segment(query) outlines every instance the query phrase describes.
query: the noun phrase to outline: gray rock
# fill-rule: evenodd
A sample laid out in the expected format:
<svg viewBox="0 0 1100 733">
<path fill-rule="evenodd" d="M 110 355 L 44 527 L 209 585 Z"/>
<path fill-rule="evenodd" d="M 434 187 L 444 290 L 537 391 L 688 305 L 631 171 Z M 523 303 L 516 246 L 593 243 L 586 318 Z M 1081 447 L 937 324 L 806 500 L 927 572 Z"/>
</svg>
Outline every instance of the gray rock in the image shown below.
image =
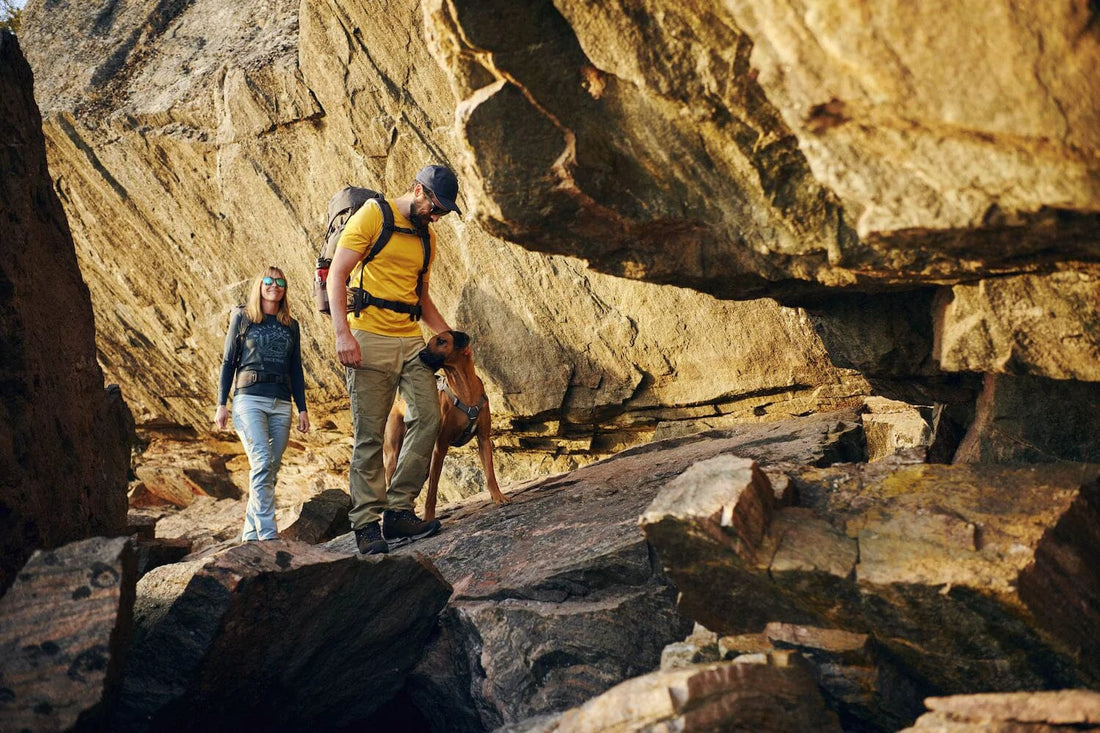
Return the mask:
<svg viewBox="0 0 1100 733">
<path fill-rule="evenodd" d="M 127 538 L 93 538 L 69 544 L 54 550 L 38 550 L 19 572 L 15 583 L 0 600 L 0 718 L 6 731 L 55 731 L 82 728 L 92 730 L 102 725 L 118 693 L 130 641 L 136 578 L 134 554 Z"/>
<path fill-rule="evenodd" d="M 365 720 L 396 693 L 420 654 L 451 589 L 427 562 L 412 556 L 364 560 L 293 541 L 250 542 L 200 560 L 158 568 L 144 577 L 138 587 L 138 627 L 119 707 L 111 725 L 126 730 L 252 727 L 286 731 L 314 725 L 336 728 Z"/>
</svg>

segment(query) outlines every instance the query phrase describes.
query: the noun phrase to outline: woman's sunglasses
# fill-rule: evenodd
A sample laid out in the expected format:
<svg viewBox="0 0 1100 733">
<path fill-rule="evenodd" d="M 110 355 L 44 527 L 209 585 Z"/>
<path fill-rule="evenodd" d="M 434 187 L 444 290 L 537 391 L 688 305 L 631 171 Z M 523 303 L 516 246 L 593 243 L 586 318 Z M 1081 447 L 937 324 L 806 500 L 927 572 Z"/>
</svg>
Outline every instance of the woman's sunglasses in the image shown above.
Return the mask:
<svg viewBox="0 0 1100 733">
<path fill-rule="evenodd" d="M 269 276 L 265 276 L 262 281 L 263 285 L 269 286 L 273 284 L 278 286 L 285 289 L 287 282 L 285 278 L 273 278 Z"/>
</svg>

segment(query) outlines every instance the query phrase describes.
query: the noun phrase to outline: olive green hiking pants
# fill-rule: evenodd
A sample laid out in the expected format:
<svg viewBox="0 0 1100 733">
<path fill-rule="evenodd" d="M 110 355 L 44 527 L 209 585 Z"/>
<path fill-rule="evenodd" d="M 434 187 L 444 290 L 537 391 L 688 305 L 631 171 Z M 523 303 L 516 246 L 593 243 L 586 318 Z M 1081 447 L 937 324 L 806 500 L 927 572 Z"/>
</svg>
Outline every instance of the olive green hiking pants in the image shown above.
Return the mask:
<svg viewBox="0 0 1100 733">
<path fill-rule="evenodd" d="M 362 360 L 360 369 L 346 368 L 346 377 L 353 423 L 353 449 L 350 466 L 349 485 L 352 503 L 349 519 L 354 529 L 380 519 L 384 510 L 412 510 L 426 479 L 440 421 L 438 396 L 434 373 L 418 359 L 418 354 L 425 345 L 421 337 L 390 337 L 353 329 L 352 334 L 360 345 Z M 390 487 L 386 489 L 383 461 L 383 438 L 386 421 L 398 392 L 407 403 L 405 422 L 407 429 Z"/>
</svg>

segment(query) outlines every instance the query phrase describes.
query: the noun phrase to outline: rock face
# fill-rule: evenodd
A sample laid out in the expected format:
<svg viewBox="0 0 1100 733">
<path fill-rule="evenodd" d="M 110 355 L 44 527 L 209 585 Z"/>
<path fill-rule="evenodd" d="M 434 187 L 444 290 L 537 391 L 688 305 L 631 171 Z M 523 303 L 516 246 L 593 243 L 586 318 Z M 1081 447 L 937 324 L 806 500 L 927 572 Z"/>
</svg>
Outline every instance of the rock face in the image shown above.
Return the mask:
<svg viewBox="0 0 1100 733">
<path fill-rule="evenodd" d="M 1096 550 L 1095 534 L 1082 529 L 1095 522 L 1099 487 L 1097 466 L 1067 464 L 1034 469 L 981 466 L 892 465 L 888 462 L 795 471 L 791 507 L 777 504 L 768 480 L 751 461 L 722 457 L 695 465 L 669 485 L 647 510 L 641 521 L 681 594 L 681 608 L 706 627 L 722 634 L 759 632 L 771 621 L 832 627 L 872 635 L 920 681 L 925 693 L 1057 688 L 1096 684 L 1100 670 L 1095 643 L 1084 631 L 1093 626 L 1100 601 L 1098 575 L 1081 560 Z"/>
<path fill-rule="evenodd" d="M 399 192 L 428 157 L 450 162 L 463 172 L 463 200 L 476 211 L 491 209 L 480 174 L 462 168 L 464 144 L 453 132 L 457 101 L 430 50 L 434 37 L 413 4 L 396 3 L 386 12 L 309 3 L 239 4 L 231 11 L 214 2 L 164 6 L 150 2 L 115 6 L 104 13 L 78 4 L 59 7 L 30 3 L 24 34 L 36 66 L 57 186 L 70 215 L 97 311 L 103 368 L 123 385 L 142 424 L 183 423 L 205 429 L 229 306 L 241 300 L 246 279 L 272 260 L 288 269 L 291 302 L 305 329 L 307 372 L 316 411 L 346 426 L 342 380 L 332 357 L 330 327 L 307 304 L 313 254 L 328 194 L 349 180 Z M 547 463 L 560 470 L 649 438 L 658 421 L 745 412 L 754 419 L 816 408 L 817 390 L 853 396 L 869 389 L 851 370 L 834 368 L 806 313 L 767 301 L 731 304 L 686 290 L 620 280 L 596 273 L 574 259 L 536 256 L 494 236 L 495 223 L 479 214 L 440 223 L 442 248 L 432 290 L 450 321 L 472 332 L 506 453 L 528 456 L 523 467 L 501 460 L 505 479 L 527 476 L 532 463 Z M 669 266 L 692 254 L 671 230 Z M 543 229 L 571 239 L 569 220 L 544 219 Z M 60 33 L 70 51 L 62 65 L 50 50 Z M 660 281 L 699 285 L 694 277 Z M 571 252 L 595 261 L 596 252 Z M 654 225 L 650 243 L 665 228 Z"/>
<path fill-rule="evenodd" d="M 496 419 L 504 482 L 571 468 L 651 438 L 659 423 L 720 419 L 759 420 L 840 407 L 871 391 L 928 406 L 973 399 L 972 385 L 947 397 L 941 373 L 1002 372 L 1096 382 L 1096 309 L 1084 309 L 1100 276 L 1100 198 L 1095 179 L 1098 38 L 1086 5 L 1024 11 L 1006 0 L 974 11 L 945 4 L 865 9 L 813 1 L 809 6 L 693 3 L 485 2 L 294 3 L 138 2 L 106 8 L 31 0 L 22 30 L 36 71 L 52 168 L 71 221 L 97 313 L 103 368 L 124 386 L 142 424 L 180 423 L 205 430 L 227 313 L 254 272 L 274 261 L 290 274 L 290 300 L 303 325 L 307 378 L 316 412 L 347 428 L 346 397 L 332 353 L 331 330 L 306 297 L 328 195 L 350 181 L 398 193 L 429 159 L 457 168 L 467 217 L 444 219 L 432 293 L 450 322 L 471 332 Z M 457 452 L 446 477 L 467 485 L 477 480 L 472 452 Z M 933 323 L 933 296 L 938 287 L 954 305 Z"/>
<path fill-rule="evenodd" d="M 134 554 L 126 539 L 91 538 L 53 550 L 37 551 L 18 574 L 18 580 L 0 601 L 0 716 L 5 730 L 50 731 L 99 728 L 118 693 L 131 637 L 136 571 Z"/>
<path fill-rule="evenodd" d="M 832 414 L 662 441 L 634 449 L 567 474 L 537 481 L 511 494 L 512 503 L 491 510 L 472 503 L 450 515 L 442 514 L 445 530 L 397 553 L 416 552 L 430 559 L 455 590 L 441 617 L 440 631 L 409 678 L 404 692 L 435 730 L 462 731 L 488 730 L 579 705 L 622 681 L 657 668 L 664 645 L 684 638 L 692 622 L 676 610 L 676 590 L 661 570 L 636 521 L 662 485 L 698 461 L 727 453 L 753 456 L 772 467 L 792 463 L 824 464 L 856 458 L 862 450 L 858 417 L 852 410 Z M 351 534 L 325 545 L 334 550 L 354 552 Z"/>
<path fill-rule="evenodd" d="M 32 93 L 32 74 L 13 35 L 0 30 L 0 139 L 4 140 L 0 203 L 2 248 L 0 271 L 0 376 L 4 397 L 0 410 L 0 593 L 12 584 L 15 574 L 36 548 L 52 548 L 93 535 L 122 535 L 126 519 L 126 478 L 130 457 L 125 404 L 115 398 L 109 408 L 102 372 L 96 361 L 95 329 L 88 289 L 82 279 L 66 219 L 47 170 L 42 124 Z"/>
</svg>

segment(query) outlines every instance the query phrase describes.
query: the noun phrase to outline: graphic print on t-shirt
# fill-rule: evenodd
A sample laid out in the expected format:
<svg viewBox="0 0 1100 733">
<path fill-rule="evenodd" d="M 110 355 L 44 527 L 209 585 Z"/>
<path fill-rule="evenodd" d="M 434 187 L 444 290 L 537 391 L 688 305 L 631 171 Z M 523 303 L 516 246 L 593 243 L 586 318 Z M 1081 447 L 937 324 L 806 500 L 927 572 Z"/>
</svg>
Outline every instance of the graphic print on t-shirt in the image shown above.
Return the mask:
<svg viewBox="0 0 1100 733">
<path fill-rule="evenodd" d="M 266 317 L 263 323 L 251 325 L 247 333 L 247 343 L 261 359 L 264 370 L 279 373 L 283 372 L 289 356 L 291 343 L 291 333 L 289 329 L 283 326 L 273 317 Z"/>
</svg>

